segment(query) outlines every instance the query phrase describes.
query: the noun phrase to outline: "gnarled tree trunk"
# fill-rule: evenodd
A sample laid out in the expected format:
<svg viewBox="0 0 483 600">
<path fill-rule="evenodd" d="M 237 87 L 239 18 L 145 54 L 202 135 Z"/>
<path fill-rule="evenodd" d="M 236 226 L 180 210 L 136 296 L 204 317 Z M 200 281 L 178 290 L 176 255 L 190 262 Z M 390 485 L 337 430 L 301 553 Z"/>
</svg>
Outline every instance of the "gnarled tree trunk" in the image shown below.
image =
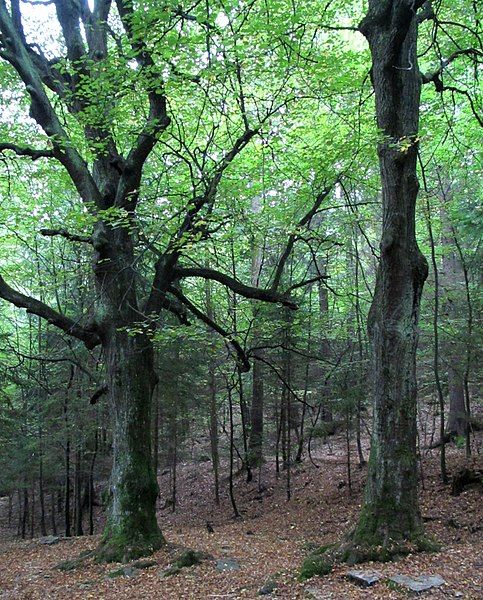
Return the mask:
<svg viewBox="0 0 483 600">
<path fill-rule="evenodd" d="M 164 541 L 156 519 L 155 509 L 158 487 L 153 467 L 149 433 L 151 424 L 151 400 L 156 380 L 153 361 L 152 343 L 143 335 L 130 335 L 124 332 L 116 332 L 106 349 L 106 358 L 110 391 L 109 398 L 111 413 L 113 420 L 113 462 L 109 486 L 110 496 L 108 523 L 103 536 L 102 558 L 123 561 L 148 554 L 160 548 Z"/>
<path fill-rule="evenodd" d="M 157 381 L 154 365 L 154 353 L 151 339 L 137 324 L 139 312 L 136 290 L 132 243 L 129 234 L 125 228 L 114 229 L 100 222 L 95 234 L 96 254 L 95 272 L 97 281 L 99 303 L 97 309 L 98 318 L 97 322 L 106 362 L 108 392 L 113 434 L 113 462 L 109 486 L 109 514 L 99 556 L 102 560 L 128 560 L 151 553 L 163 545 L 164 540 L 156 519 L 156 502 L 158 486 L 153 466 L 151 443 L 151 429 L 152 397 Z"/>
<path fill-rule="evenodd" d="M 415 208 L 419 185 L 416 171 L 418 144 L 418 126 L 421 78 L 417 63 L 417 3 L 407 0 L 371 0 L 367 14 L 359 28 L 368 40 L 372 56 L 372 81 L 375 93 L 377 124 L 382 136 L 378 148 L 382 189 L 383 216 L 380 263 L 378 269 L 375 294 L 369 317 L 369 333 L 372 349 L 373 389 L 373 434 L 364 504 L 346 558 L 355 561 L 371 557 L 389 558 L 393 554 L 421 547 L 423 540 L 422 523 L 418 506 L 416 439 L 416 377 L 415 364 L 418 335 L 417 329 L 422 288 L 428 272 L 427 262 L 419 250 L 415 235 Z"/>
</svg>

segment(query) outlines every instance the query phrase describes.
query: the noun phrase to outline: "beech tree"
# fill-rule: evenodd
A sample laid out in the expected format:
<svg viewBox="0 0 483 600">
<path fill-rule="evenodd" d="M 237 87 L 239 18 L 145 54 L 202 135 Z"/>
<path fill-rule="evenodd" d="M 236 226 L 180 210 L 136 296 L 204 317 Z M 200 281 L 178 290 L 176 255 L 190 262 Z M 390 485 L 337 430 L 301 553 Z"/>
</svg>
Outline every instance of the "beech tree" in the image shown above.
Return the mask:
<svg viewBox="0 0 483 600">
<path fill-rule="evenodd" d="M 457 50 L 434 71 L 423 75 L 418 68 L 418 26 L 426 20 L 437 20 L 430 0 L 370 0 L 367 13 L 358 27 L 369 43 L 372 60 L 371 79 L 375 94 L 376 119 L 381 138 L 378 145 L 378 152 L 382 190 L 382 228 L 379 262 L 374 296 L 368 319 L 368 328 L 372 352 L 373 404 L 373 427 L 369 465 L 364 501 L 359 519 L 346 555 L 349 560 L 358 561 L 373 557 L 387 558 L 395 554 L 431 547 L 431 543 L 425 538 L 418 502 L 418 478 L 416 444 L 417 431 L 416 420 L 417 405 L 416 356 L 421 296 L 429 265 L 420 250 L 416 238 L 416 204 L 419 188 L 417 171 L 418 163 L 420 103 L 422 83 L 433 83 L 440 94 L 448 88 L 442 81 L 444 69 L 460 56 L 479 54 L 474 48 Z"/>
<path fill-rule="evenodd" d="M 113 430 L 113 462 L 109 488 L 109 516 L 97 557 L 102 560 L 124 560 L 150 553 L 165 543 L 154 514 L 158 485 L 153 469 L 150 438 L 152 393 L 158 381 L 154 366 L 152 335 L 161 311 L 169 311 L 185 324 L 190 313 L 227 338 L 230 333 L 201 311 L 182 291 L 181 281 L 192 277 L 218 282 L 244 297 L 296 308 L 288 294 L 279 291 L 282 270 L 296 238 L 292 236 L 282 254 L 271 287 L 264 289 L 247 285 L 232 276 L 208 267 L 183 265 L 184 250 L 208 238 L 214 225 L 210 222 L 221 181 L 237 157 L 288 102 L 290 67 L 286 67 L 265 100 L 247 95 L 245 75 L 235 48 L 223 52 L 211 12 L 190 14 L 174 4 L 161 8 L 149 5 L 144 12 L 130 0 L 85 2 L 54 0 L 55 16 L 60 36 L 55 55 L 29 40 L 30 32 L 18 0 L 0 2 L 0 57 L 11 65 L 23 85 L 29 101 L 31 117 L 43 133 L 35 136 L 47 143 L 41 148 L 8 141 L 0 144 L 0 149 L 34 160 L 51 159 L 63 166 L 92 221 L 92 232 L 86 236 L 62 228 L 41 230 L 42 235 L 59 236 L 91 248 L 95 290 L 89 310 L 70 316 L 17 289 L 0 276 L 0 297 L 42 318 L 92 349 L 101 346 L 106 370 L 106 386 Z M 141 190 L 146 166 L 160 140 L 171 153 L 171 159 L 187 167 L 185 202 L 163 248 L 145 236 L 138 225 L 138 212 L 143 199 Z M 172 74 L 185 86 L 191 85 L 202 99 L 203 111 L 188 127 L 175 109 L 180 97 L 170 103 L 165 81 Z M 203 45 L 188 64 L 195 69 L 215 61 L 222 81 L 215 94 L 208 94 L 213 75 L 184 72 L 175 59 L 182 46 L 184 29 Z M 118 120 L 125 93 L 121 85 L 131 86 L 146 114 L 142 128 L 138 127 L 139 116 L 123 124 L 133 135 L 120 130 Z M 308 224 L 331 188 L 322 191 L 300 225 Z M 239 343 L 230 340 L 242 370 L 250 367 Z M 230 101 L 222 95 L 227 86 L 235 86 Z M 155 257 L 139 266 L 146 251 Z M 238 32 L 247 19 L 241 17 Z"/>
</svg>

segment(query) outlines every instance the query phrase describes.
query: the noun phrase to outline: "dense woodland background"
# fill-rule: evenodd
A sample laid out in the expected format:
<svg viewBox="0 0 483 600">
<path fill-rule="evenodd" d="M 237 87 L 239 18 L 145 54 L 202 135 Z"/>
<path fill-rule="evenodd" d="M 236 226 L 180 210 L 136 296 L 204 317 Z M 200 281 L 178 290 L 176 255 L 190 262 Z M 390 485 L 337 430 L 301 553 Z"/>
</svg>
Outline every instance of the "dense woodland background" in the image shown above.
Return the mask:
<svg viewBox="0 0 483 600">
<path fill-rule="evenodd" d="M 53 147 L 29 113 L 29 96 L 8 60 L 1 60 L 0 189 L 0 274 L 11 286 L 85 325 L 92 317 L 97 298 L 89 240 L 96 218 L 135 240 L 133 268 L 140 299 L 150 297 L 153 267 L 175 238 L 187 277 L 180 279 L 159 316 L 140 315 L 124 332 L 129 336 L 147 335 L 154 345 L 154 367 L 159 378 L 152 397 L 152 459 L 161 485 L 156 505 L 166 516 L 187 507 L 186 469 L 198 464 L 209 529 L 219 503 L 235 518 L 245 514 L 244 481 L 264 495 L 269 481 L 290 502 L 300 467 L 329 469 L 323 461 L 335 452 L 341 468 L 332 484 L 348 495 L 359 492 L 371 434 L 371 372 L 366 322 L 375 287 L 382 219 L 374 101 L 367 44 L 356 28 L 365 12 L 365 2 L 210 2 L 179 6 L 177 2 L 142 2 L 135 10 L 131 25 L 160 68 L 169 117 L 143 167 L 142 179 L 129 193 L 139 199 L 135 220 L 125 207 L 110 206 L 93 213 L 63 167 L 49 157 Z M 416 239 L 431 268 L 422 295 L 417 371 L 418 462 L 422 476 L 429 467 L 446 483 L 465 466 L 473 470 L 481 455 L 481 288 L 482 274 L 481 105 L 479 75 L 482 54 L 481 15 L 475 1 L 433 2 L 434 17 L 420 22 L 418 48 L 420 73 L 439 73 L 423 85 L 420 112 L 418 171 L 421 186 L 416 206 Z M 92 349 L 36 315 L 2 301 L 0 305 L 0 490 L 3 521 L 9 535 L 24 538 L 52 535 L 77 536 L 99 534 L 104 524 L 105 491 L 111 467 L 112 431 L 106 394 L 106 356 L 98 346 Z M 150 105 L 142 95 L 155 71 L 140 64 L 138 51 L 129 44 L 117 10 L 111 10 L 107 38 L 108 55 L 89 64 L 91 76 L 77 74 L 73 56 L 49 64 L 64 77 L 79 77 L 74 100 L 52 88 L 48 93 L 64 131 L 88 165 L 105 154 L 111 139 L 83 136 L 86 130 L 102 129 L 107 114 L 117 148 L 129 149 L 149 115 Z M 53 2 L 21 2 L 24 27 L 33 52 L 51 61 L 65 47 Z M 296 307 L 245 297 L 219 279 L 193 276 L 209 268 L 250 286 L 268 290 L 276 279 Z M 187 207 L 207 188 L 217 196 L 197 217 L 196 227 L 184 229 Z M 402 153 L 409 150 L 413 141 L 400 139 Z M 296 485 L 296 498 L 305 493 Z"/>
</svg>

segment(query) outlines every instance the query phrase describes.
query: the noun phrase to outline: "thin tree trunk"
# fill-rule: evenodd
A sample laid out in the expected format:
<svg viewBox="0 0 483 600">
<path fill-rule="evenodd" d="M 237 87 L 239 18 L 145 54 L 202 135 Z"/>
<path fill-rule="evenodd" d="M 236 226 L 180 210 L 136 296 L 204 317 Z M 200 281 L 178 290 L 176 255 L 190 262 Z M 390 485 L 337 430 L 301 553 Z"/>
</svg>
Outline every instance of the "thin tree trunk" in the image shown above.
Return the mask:
<svg viewBox="0 0 483 600">
<path fill-rule="evenodd" d="M 160 408 L 159 389 L 159 385 L 156 385 L 153 395 L 154 418 L 153 419 L 153 469 L 157 480 L 158 475 L 159 465 L 159 440 L 160 414 Z"/>
<path fill-rule="evenodd" d="M 10 491 L 8 495 L 8 525 L 10 528 L 12 523 L 13 505 L 13 491 Z"/>
<path fill-rule="evenodd" d="M 216 347 L 212 331 L 209 331 L 210 341 L 208 367 L 208 382 L 209 404 L 210 426 L 209 430 L 210 436 L 211 457 L 214 477 L 214 499 L 217 506 L 220 502 L 219 487 L 219 451 L 218 428 L 217 399 L 216 372 Z M 212 295 L 211 282 L 207 280 L 205 284 L 205 295 L 207 311 L 207 316 L 214 321 L 215 317 L 212 300 Z"/>
<path fill-rule="evenodd" d="M 22 500 L 22 493 L 21 489 L 17 489 L 18 499 L 18 509 L 17 530 L 17 536 L 21 536 L 22 526 L 23 517 Z"/>
<path fill-rule="evenodd" d="M 263 461 L 263 437 L 264 421 L 263 417 L 264 407 L 264 385 L 263 381 L 264 373 L 263 364 L 256 358 L 262 356 L 261 350 L 257 350 L 254 359 L 252 370 L 252 401 L 250 415 L 250 427 L 249 450 L 250 461 L 253 467 L 260 467 Z"/>
<path fill-rule="evenodd" d="M 245 400 L 244 387 L 244 383 L 241 369 L 237 368 L 237 376 L 241 421 L 242 433 L 243 451 L 244 451 L 242 468 L 245 469 L 247 474 L 246 481 L 250 482 L 253 478 L 248 447 L 248 437 L 247 424 L 249 421 L 250 417 L 247 405 Z M 237 296 L 234 292 L 230 297 L 231 303 L 233 326 L 233 331 L 236 333 L 238 329 L 237 308 L 238 300 Z M 230 249 L 231 251 L 231 264 L 233 276 L 236 277 L 236 263 L 233 242 Z"/>
<path fill-rule="evenodd" d="M 172 476 L 171 483 L 171 511 L 175 512 L 176 508 L 177 498 L 177 442 L 178 444 L 177 435 L 177 416 L 175 410 L 172 418 L 173 420 L 171 428 L 171 456 L 172 460 L 171 469 Z"/>
<path fill-rule="evenodd" d="M 287 459 L 286 466 L 287 466 L 286 473 L 286 496 L 288 502 L 291 498 L 291 464 L 292 460 L 291 455 L 291 435 L 292 413 L 292 404 L 291 393 L 288 389 L 286 395 L 287 407 L 286 411 L 287 417 L 287 444 L 286 455 Z M 287 377 L 287 382 L 290 387 L 291 385 L 291 366 L 289 362 Z M 289 355 L 289 361 L 290 359 L 290 353 Z"/>
<path fill-rule="evenodd" d="M 242 438 L 244 454 L 243 455 L 243 463 L 242 468 L 246 469 L 246 481 L 249 482 L 253 479 L 252 467 L 248 448 L 248 441 L 247 422 L 249 415 L 245 399 L 244 384 L 241 369 L 238 368 L 237 372 L 238 376 L 238 388 L 240 412 L 242 431 Z"/>
<path fill-rule="evenodd" d="M 81 453 L 80 448 L 77 448 L 75 455 L 75 495 L 74 493 L 75 501 L 75 535 L 80 536 L 84 535 L 83 530 L 83 514 L 82 491 L 81 457 Z"/>
<path fill-rule="evenodd" d="M 275 409 L 275 420 L 277 429 L 276 431 L 277 437 L 276 435 L 275 453 L 276 471 L 277 477 L 280 472 L 280 446 L 282 430 L 284 426 L 284 420 L 285 410 L 284 405 L 283 390 L 282 395 L 280 403 L 276 402 Z"/>
<path fill-rule="evenodd" d="M 310 364 L 309 360 L 307 360 L 305 369 L 303 403 L 302 409 L 302 413 L 300 423 L 300 433 L 297 446 L 297 451 L 295 459 L 295 462 L 299 463 L 302 462 L 303 453 L 305 440 L 305 421 L 307 405 L 308 390 L 309 384 L 309 376 Z M 310 342 L 310 335 L 309 340 Z"/>
<path fill-rule="evenodd" d="M 467 330 L 466 359 L 464 377 L 465 404 L 467 421 L 466 436 L 466 457 L 470 459 L 471 453 L 471 407 L 469 385 L 469 375 L 472 362 L 472 353 L 471 349 L 473 329 L 473 308 L 471 298 L 469 282 L 468 270 L 463 252 L 455 233 L 454 228 L 452 228 L 453 239 L 457 250 L 464 277 L 467 309 Z"/>
<path fill-rule="evenodd" d="M 35 524 L 35 481 L 33 478 L 31 487 L 32 495 L 31 500 L 30 521 L 30 538 L 34 538 Z"/>
<path fill-rule="evenodd" d="M 64 398 L 64 403 L 63 407 L 64 417 L 65 436 L 64 457 L 65 472 L 64 477 L 64 514 L 65 534 L 66 538 L 71 536 L 71 524 L 70 501 L 71 492 L 70 483 L 70 446 L 69 417 L 68 413 L 69 401 L 69 395 L 72 385 L 74 377 L 74 367 L 71 366 L 69 383 Z"/>
<path fill-rule="evenodd" d="M 255 350 L 254 359 L 252 369 L 252 397 L 250 417 L 249 459 L 252 466 L 256 468 L 260 468 L 263 461 L 263 439 L 264 417 L 264 385 L 263 383 L 264 371 L 262 362 L 256 358 L 263 358 L 263 350 Z M 252 235 L 251 253 L 252 251 L 251 282 L 252 286 L 259 287 L 263 260 L 263 247 L 262 242 L 256 232 Z M 259 323 L 260 312 L 254 304 L 252 311 L 253 326 L 252 345 L 255 347 L 261 344 L 261 335 Z M 252 202 L 252 212 L 255 216 L 259 214 L 262 207 L 260 196 L 255 196 Z"/>
<path fill-rule="evenodd" d="M 55 493 L 53 490 L 51 493 L 51 519 L 52 535 L 56 536 L 57 534 L 57 529 L 56 518 L 55 514 L 56 508 Z"/>
<path fill-rule="evenodd" d="M 361 382 L 365 378 L 364 367 L 364 353 L 362 335 L 362 319 L 359 294 L 360 294 L 359 283 L 359 279 L 360 259 L 359 255 L 357 229 L 354 233 L 355 267 L 355 309 L 356 315 L 357 337 L 359 365 L 359 371 L 361 378 Z M 356 408 L 356 441 L 359 463 L 360 468 L 366 464 L 363 453 L 361 439 L 361 418 L 362 406 L 361 393 L 357 395 Z"/>
<path fill-rule="evenodd" d="M 237 506 L 234 493 L 234 424 L 233 405 L 232 388 L 228 382 L 227 386 L 228 390 L 229 413 L 230 433 L 230 443 L 229 466 L 229 492 L 230 498 L 234 513 L 235 519 L 240 517 Z"/>
<path fill-rule="evenodd" d="M 93 535 L 94 531 L 94 475 L 95 463 L 97 455 L 98 447 L 98 433 L 97 422 L 96 427 L 94 439 L 94 448 L 92 454 L 89 472 L 89 494 L 88 499 L 89 521 L 89 535 Z"/>
<path fill-rule="evenodd" d="M 353 492 L 352 491 L 352 482 L 351 459 L 351 424 L 352 416 L 350 408 L 346 414 L 346 463 L 349 493 Z"/>
<path fill-rule="evenodd" d="M 459 347 L 455 347 L 454 340 L 449 340 L 447 347 L 448 379 L 449 411 L 445 434 L 451 438 L 459 437 L 466 437 L 469 425 L 469 415 L 466 408 L 465 393 L 465 379 L 468 351 L 464 360 Z M 442 285 L 447 291 L 443 309 L 449 320 L 456 319 L 461 309 L 459 298 L 461 294 L 461 279 L 465 280 L 464 269 L 455 251 L 455 242 L 448 214 L 445 206 L 447 191 L 440 178 L 439 182 L 443 197 L 443 202 L 441 210 L 442 226 L 443 230 L 442 243 L 444 251 L 442 263 Z M 467 344 L 471 343 L 469 338 Z"/>
<path fill-rule="evenodd" d="M 439 286 L 439 274 L 437 264 L 434 238 L 431 220 L 431 214 L 429 200 L 426 198 L 426 215 L 431 253 L 431 259 L 434 277 L 434 301 L 433 324 L 433 342 L 434 346 L 433 363 L 433 369 L 438 397 L 440 418 L 440 461 L 441 477 L 444 484 L 448 483 L 448 478 L 446 466 L 446 445 L 444 440 L 445 436 L 445 404 L 442 386 L 440 378 L 439 359 L 439 297 L 440 293 Z"/>
<path fill-rule="evenodd" d="M 40 530 L 42 537 L 47 535 L 46 521 L 45 500 L 44 488 L 43 471 L 43 463 L 42 448 L 40 445 L 39 468 L 39 479 L 38 483 L 39 487 L 39 493 L 40 515 Z"/>
</svg>

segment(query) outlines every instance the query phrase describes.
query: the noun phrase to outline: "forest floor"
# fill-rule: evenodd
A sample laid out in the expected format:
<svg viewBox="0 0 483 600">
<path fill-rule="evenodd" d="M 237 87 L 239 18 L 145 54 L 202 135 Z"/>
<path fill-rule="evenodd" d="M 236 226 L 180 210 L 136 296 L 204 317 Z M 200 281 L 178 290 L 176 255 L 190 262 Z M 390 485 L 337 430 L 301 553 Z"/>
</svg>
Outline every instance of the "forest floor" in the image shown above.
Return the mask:
<svg viewBox="0 0 483 600">
<path fill-rule="evenodd" d="M 174 546 L 204 551 L 215 559 L 230 558 L 238 563 L 240 569 L 218 572 L 214 560 L 204 560 L 201 564 L 181 570 L 177 575 L 163 577 L 162 572 L 173 559 L 173 551 L 161 550 L 152 557 L 156 563 L 147 568 L 126 571 L 129 576 L 108 577 L 122 565 L 98 565 L 88 561 L 70 572 L 53 568 L 62 561 L 76 557 L 83 551 L 93 549 L 99 541 L 98 536 L 63 539 L 53 546 L 42 545 L 37 538 L 26 541 L 13 540 L 13 532 L 5 531 L 5 509 L 2 520 L 4 524 L 0 541 L 0 598 L 5 599 L 149 599 L 235 599 L 258 598 L 260 589 L 271 578 L 278 586 L 269 597 L 291 599 L 389 599 L 408 598 L 408 593 L 382 579 L 373 587 L 364 589 L 347 579 L 348 565 L 337 566 L 329 576 L 313 578 L 303 583 L 296 581 L 301 563 L 313 544 L 321 545 L 338 540 L 355 525 L 361 502 L 365 468 L 353 467 L 351 491 L 348 484 L 342 437 L 333 446 L 333 453 L 316 453 L 318 468 L 308 461 L 292 469 L 292 499 L 287 503 L 285 475 L 275 478 L 273 463 L 266 463 L 261 472 L 262 493 L 257 482 L 246 484 L 241 476 L 236 481 L 235 493 L 242 518 L 235 521 L 227 493 L 228 481 L 222 480 L 223 496 L 219 508 L 213 508 L 210 462 L 180 464 L 178 479 L 178 504 L 176 512 L 160 508 L 159 520 L 167 540 Z M 422 597 L 483 599 L 483 582 L 482 499 L 480 489 L 468 488 L 458 497 L 450 496 L 450 486 L 443 486 L 438 476 L 438 458 L 435 452 L 423 462 L 424 487 L 421 491 L 422 512 L 428 532 L 442 544 L 441 552 L 410 555 L 396 562 L 367 564 L 362 567 L 379 571 L 385 578 L 397 573 L 413 576 L 440 575 L 446 582 L 440 587 L 423 593 Z M 465 464 L 460 450 L 448 449 L 449 470 L 452 474 Z M 161 490 L 168 490 L 166 473 L 160 477 Z M 212 522 L 214 532 L 209 533 L 206 521 Z"/>
</svg>

